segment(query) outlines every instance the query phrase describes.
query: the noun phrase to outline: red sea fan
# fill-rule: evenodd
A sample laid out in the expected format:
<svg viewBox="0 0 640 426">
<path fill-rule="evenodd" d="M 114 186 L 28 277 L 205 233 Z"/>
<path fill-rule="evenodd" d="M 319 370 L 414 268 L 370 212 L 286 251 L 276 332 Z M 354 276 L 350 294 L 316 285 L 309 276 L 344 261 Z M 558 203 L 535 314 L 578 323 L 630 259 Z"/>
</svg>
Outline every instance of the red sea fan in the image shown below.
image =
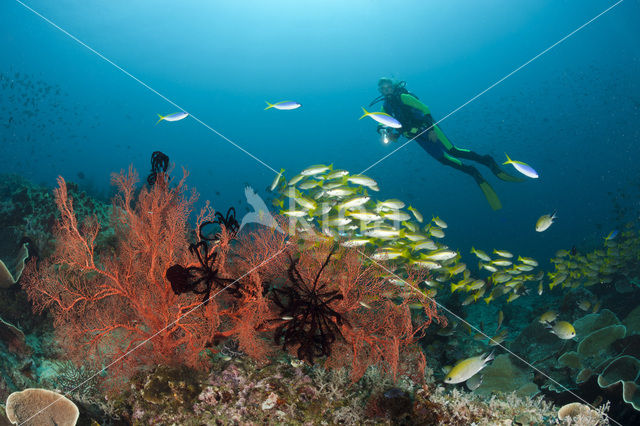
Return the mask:
<svg viewBox="0 0 640 426">
<path fill-rule="evenodd" d="M 78 224 L 73 208 L 73 201 L 68 195 L 65 180 L 60 177 L 54 194 L 61 216 L 55 229 L 57 243 L 54 255 L 37 266 L 32 262 L 22 284 L 37 311 L 49 310 L 53 316 L 57 334 L 69 358 L 101 366 L 117 360 L 125 378 L 137 368 L 145 365 L 183 363 L 194 366 L 199 364 L 201 350 L 212 337 L 220 322 L 218 307 L 215 302 L 203 307 L 197 294 L 176 296 L 164 274 L 168 267 L 189 260 L 187 220 L 197 196 L 194 191 L 188 193 L 185 184 L 186 173 L 175 187 L 169 188 L 164 177 L 149 188 L 143 187 L 135 197 L 138 175 L 130 168 L 128 173 L 113 174 L 112 181 L 119 191 L 114 200 L 112 218 L 114 232 L 112 249 L 98 248 L 95 242 L 101 231 L 96 220 L 90 218 L 82 224 Z"/>
</svg>

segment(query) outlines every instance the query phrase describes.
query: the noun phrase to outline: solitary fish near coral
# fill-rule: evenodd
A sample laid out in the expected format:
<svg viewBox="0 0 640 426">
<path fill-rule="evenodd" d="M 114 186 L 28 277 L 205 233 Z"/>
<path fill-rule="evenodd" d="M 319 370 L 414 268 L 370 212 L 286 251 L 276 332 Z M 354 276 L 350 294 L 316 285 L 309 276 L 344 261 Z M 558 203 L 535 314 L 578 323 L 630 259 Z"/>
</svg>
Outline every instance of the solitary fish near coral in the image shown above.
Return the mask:
<svg viewBox="0 0 640 426">
<path fill-rule="evenodd" d="M 266 110 L 272 108 L 274 108 L 280 110 L 292 110 L 301 107 L 301 104 L 297 102 L 293 101 L 282 101 L 272 104 L 267 101 L 265 102 L 269 105 L 264 109 Z"/>
<path fill-rule="evenodd" d="M 513 165 L 516 170 L 522 174 L 530 178 L 534 178 L 534 179 L 539 177 L 538 173 L 529 165 L 523 162 L 519 161 L 511 160 L 505 152 L 506 158 L 507 156 L 507 161 L 503 163 L 504 165 L 509 164 Z"/>
<path fill-rule="evenodd" d="M 471 378 L 483 369 L 493 358 L 493 353 L 490 354 L 478 356 L 459 361 L 448 373 L 444 380 L 445 383 L 454 384 L 463 382 Z"/>
<path fill-rule="evenodd" d="M 553 224 L 555 219 L 557 218 L 555 210 L 551 215 L 547 214 L 540 217 L 537 221 L 535 227 L 536 232 L 542 232 L 546 230 Z"/>
<path fill-rule="evenodd" d="M 576 336 L 575 329 L 571 323 L 564 321 L 560 321 L 552 326 L 548 323 L 546 327 L 550 328 L 550 332 L 557 336 L 561 339 L 566 340 L 571 339 Z"/>
<path fill-rule="evenodd" d="M 402 127 L 401 123 L 390 115 L 383 112 L 369 112 L 363 107 L 364 114 L 359 118 L 361 119 L 368 116 L 383 125 L 388 127 L 395 128 L 400 128 Z"/>
<path fill-rule="evenodd" d="M 179 121 L 187 117 L 189 114 L 185 112 L 178 112 L 170 114 L 164 116 L 157 114 L 159 118 L 160 119 L 156 122 L 156 126 L 160 121 L 168 121 L 170 122 Z"/>
</svg>

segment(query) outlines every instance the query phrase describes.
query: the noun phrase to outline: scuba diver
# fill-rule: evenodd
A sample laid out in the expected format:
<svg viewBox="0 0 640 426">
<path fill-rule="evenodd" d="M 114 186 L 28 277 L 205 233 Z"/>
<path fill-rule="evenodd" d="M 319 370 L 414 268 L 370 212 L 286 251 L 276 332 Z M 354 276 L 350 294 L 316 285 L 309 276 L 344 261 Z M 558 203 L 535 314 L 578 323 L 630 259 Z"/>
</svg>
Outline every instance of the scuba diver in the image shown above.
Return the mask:
<svg viewBox="0 0 640 426">
<path fill-rule="evenodd" d="M 384 101 L 382 111 L 396 119 L 402 126 L 399 130 L 379 124 L 377 130 L 387 144 L 388 140 L 396 141 L 402 135 L 409 139 L 414 139 L 429 154 L 441 163 L 461 171 L 473 177 L 485 196 L 493 210 L 500 210 L 502 205 L 495 191 L 474 166 L 462 163 L 461 159 L 474 161 L 486 166 L 501 180 L 513 182 L 519 182 L 525 180 L 505 173 L 490 155 L 481 155 L 470 150 L 459 148 L 453 145 L 434 121 L 427 106 L 405 88 L 406 82 L 402 81 L 397 82 L 389 78 L 382 77 L 378 83 L 378 90 L 382 94 L 372 101 L 369 106 Z"/>
</svg>

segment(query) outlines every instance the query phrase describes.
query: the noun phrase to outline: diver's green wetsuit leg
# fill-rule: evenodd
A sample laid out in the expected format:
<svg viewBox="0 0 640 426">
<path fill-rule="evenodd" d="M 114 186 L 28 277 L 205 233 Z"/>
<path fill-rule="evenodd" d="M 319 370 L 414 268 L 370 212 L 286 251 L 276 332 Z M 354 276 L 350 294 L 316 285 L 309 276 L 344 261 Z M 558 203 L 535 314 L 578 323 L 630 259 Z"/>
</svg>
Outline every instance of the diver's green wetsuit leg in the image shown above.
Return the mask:
<svg viewBox="0 0 640 426">
<path fill-rule="evenodd" d="M 458 158 L 453 157 L 446 152 L 443 152 L 443 156 L 435 158 L 442 164 L 452 167 L 465 173 L 473 177 L 485 196 L 490 205 L 493 210 L 498 210 L 502 208 L 501 203 L 496 193 L 491 186 L 482 176 L 476 168 L 472 166 L 463 164 Z"/>
<path fill-rule="evenodd" d="M 433 126 L 438 138 L 442 143 L 448 154 L 454 157 L 466 159 L 477 162 L 486 166 L 501 180 L 513 182 L 520 182 L 525 180 L 525 179 L 511 175 L 503 171 L 494 159 L 489 155 L 480 155 L 473 151 L 456 147 L 449 140 L 438 126 Z"/>
</svg>

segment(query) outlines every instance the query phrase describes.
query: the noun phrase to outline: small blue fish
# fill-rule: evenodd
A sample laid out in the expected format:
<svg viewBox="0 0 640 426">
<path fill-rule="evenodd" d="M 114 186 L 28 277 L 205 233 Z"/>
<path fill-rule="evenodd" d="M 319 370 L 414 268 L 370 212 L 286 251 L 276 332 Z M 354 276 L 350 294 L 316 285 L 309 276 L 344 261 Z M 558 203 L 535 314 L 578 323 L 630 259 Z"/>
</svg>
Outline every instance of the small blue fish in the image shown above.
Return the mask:
<svg viewBox="0 0 640 426">
<path fill-rule="evenodd" d="M 175 121 L 179 121 L 187 117 L 189 114 L 185 112 L 177 112 L 164 116 L 157 114 L 159 118 L 160 119 L 156 122 L 156 126 L 160 121 L 167 121 L 171 122 Z"/>
<path fill-rule="evenodd" d="M 393 128 L 401 128 L 402 126 L 400 122 L 390 115 L 383 112 L 369 112 L 363 107 L 364 114 L 359 118 L 361 119 L 368 116 L 370 117 L 379 123 L 385 126 Z"/>
<path fill-rule="evenodd" d="M 605 238 L 605 240 L 612 240 L 616 238 L 619 232 L 618 230 L 612 230 Z"/>
<path fill-rule="evenodd" d="M 301 107 L 301 104 L 297 102 L 293 101 L 283 101 L 272 104 L 267 101 L 265 102 L 269 105 L 264 109 L 266 110 L 272 108 L 274 108 L 280 110 L 292 110 Z"/>
<path fill-rule="evenodd" d="M 529 165 L 523 162 L 519 161 L 511 160 L 508 155 L 505 154 L 507 158 L 507 161 L 503 163 L 504 165 L 509 164 L 513 165 L 516 170 L 527 177 L 535 179 L 539 177 L 538 173 Z"/>
</svg>

